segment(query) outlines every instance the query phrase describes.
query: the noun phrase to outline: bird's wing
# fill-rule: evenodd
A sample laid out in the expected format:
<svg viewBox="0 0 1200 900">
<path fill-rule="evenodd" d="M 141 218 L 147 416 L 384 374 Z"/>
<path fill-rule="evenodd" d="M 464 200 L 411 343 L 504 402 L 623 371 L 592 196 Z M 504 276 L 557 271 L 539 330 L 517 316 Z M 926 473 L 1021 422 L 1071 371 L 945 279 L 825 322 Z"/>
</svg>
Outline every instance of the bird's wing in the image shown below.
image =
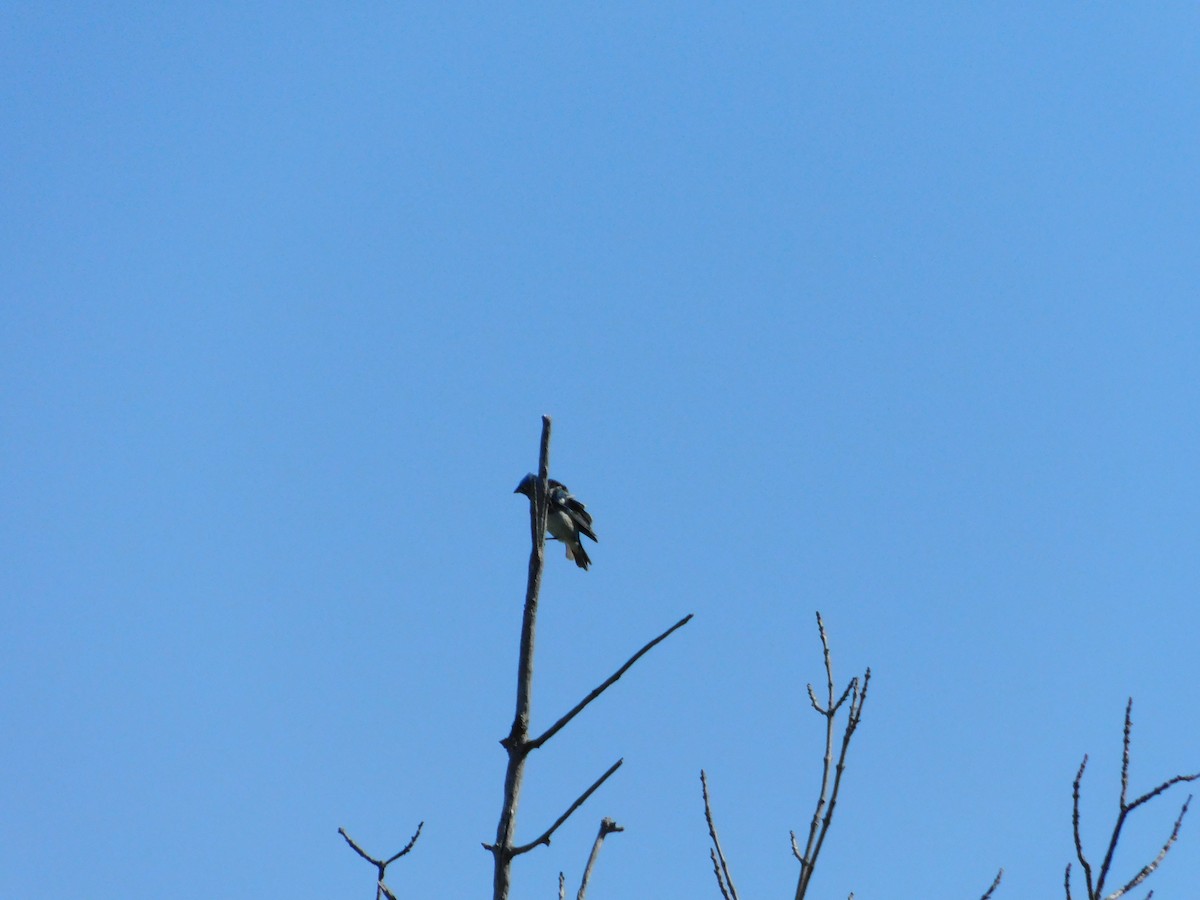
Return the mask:
<svg viewBox="0 0 1200 900">
<path fill-rule="evenodd" d="M 556 483 L 556 487 L 551 492 L 551 501 L 569 516 L 579 532 L 598 542 L 598 539 L 593 531 L 592 518 L 583 504 L 571 495 L 563 485 Z"/>
</svg>

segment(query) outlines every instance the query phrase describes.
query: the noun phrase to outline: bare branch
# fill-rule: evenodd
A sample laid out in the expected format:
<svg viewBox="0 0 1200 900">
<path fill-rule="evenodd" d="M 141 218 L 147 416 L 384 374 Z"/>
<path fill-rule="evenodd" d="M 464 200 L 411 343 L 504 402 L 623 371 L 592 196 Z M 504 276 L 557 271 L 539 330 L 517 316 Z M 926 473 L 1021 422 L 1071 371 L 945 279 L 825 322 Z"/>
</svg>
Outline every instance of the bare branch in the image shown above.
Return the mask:
<svg viewBox="0 0 1200 900">
<path fill-rule="evenodd" d="M 826 711 L 824 707 L 822 707 L 816 697 L 813 685 L 810 682 L 807 686 L 807 690 L 811 705 L 818 714 L 825 715 Z"/>
<path fill-rule="evenodd" d="M 1128 811 L 1132 811 L 1141 805 L 1157 796 L 1176 784 L 1196 781 L 1200 779 L 1200 772 L 1188 775 L 1180 775 L 1174 776 L 1161 784 L 1151 791 L 1141 796 L 1128 806 Z"/>
<path fill-rule="evenodd" d="M 424 821 L 420 822 L 416 831 L 404 848 L 383 863 L 384 867 L 388 866 L 393 862 L 407 854 L 413 847 L 418 839 L 424 824 Z"/>
<path fill-rule="evenodd" d="M 339 827 L 338 832 L 346 841 L 353 850 L 364 859 L 374 865 L 382 865 L 381 861 L 377 860 L 366 853 L 348 834 L 343 827 Z"/>
<path fill-rule="evenodd" d="M 1001 867 L 991 885 L 982 897 L 981 900 L 989 900 L 1001 882 L 1004 870 Z"/>
<path fill-rule="evenodd" d="M 554 833 L 623 763 L 620 759 L 602 775 L 538 838 L 528 844 L 516 845 L 516 820 L 525 766 L 531 752 L 547 742 L 654 647 L 692 619 L 690 614 L 644 646 L 613 674 L 541 735 L 530 740 L 531 705 L 537 609 L 544 564 L 548 503 L 551 418 L 543 415 L 538 475 L 524 478 L 516 491 L 530 496 L 531 550 L 519 651 L 516 702 L 513 722 L 509 733 L 500 742 L 508 754 L 503 800 L 494 843 L 483 843 L 483 847 L 494 855 L 493 900 L 509 900 L 512 860 L 540 845 L 549 844 Z M 560 892 L 565 894 L 565 881 L 561 881 Z M 533 490 L 529 490 L 529 481 L 533 479 Z"/>
<path fill-rule="evenodd" d="M 1073 783 L 1073 809 L 1072 820 L 1075 846 L 1078 859 L 1084 871 L 1088 900 L 1094 900 L 1096 893 L 1093 885 L 1092 870 L 1083 850 L 1080 829 L 1080 812 L 1079 807 L 1081 780 L 1088 761 L 1088 755 L 1085 754 Z"/>
<path fill-rule="evenodd" d="M 732 900 L 724 880 L 716 852 L 710 847 L 710 859 L 712 863 L 715 877 L 724 900 Z"/>
<path fill-rule="evenodd" d="M 357 854 L 376 868 L 377 872 L 377 885 L 376 900 L 386 895 L 391 900 L 395 900 L 394 896 L 383 881 L 388 866 L 412 850 L 423 829 L 423 820 L 408 843 L 403 849 L 386 860 L 375 858 L 364 851 L 348 834 L 344 828 L 339 827 L 338 831 Z"/>
<path fill-rule="evenodd" d="M 1129 696 L 1125 712 L 1123 734 L 1123 748 L 1121 774 L 1121 787 L 1119 804 L 1121 809 L 1126 808 L 1126 801 L 1127 797 L 1132 723 L 1131 716 L 1133 698 Z"/>
<path fill-rule="evenodd" d="M 1131 755 L 1132 713 L 1132 697 L 1125 709 L 1120 795 L 1118 812 L 1099 872 L 1093 883 L 1092 870 L 1084 852 L 1080 832 L 1080 813 L 1079 809 L 1081 780 L 1089 758 L 1085 755 L 1073 783 L 1073 807 L 1072 818 L 1076 853 L 1085 873 L 1088 900 L 1117 900 L 1141 884 L 1155 871 L 1165 858 L 1176 840 L 1192 799 L 1191 794 L 1184 803 L 1170 835 L 1154 860 L 1144 866 L 1120 889 L 1105 896 L 1104 889 L 1119 840 L 1126 821 L 1131 812 L 1163 793 L 1176 784 L 1200 780 L 1200 773 L 1174 776 L 1131 802 L 1128 801 L 1129 772 Z M 1068 864 L 1064 884 L 1067 900 L 1071 900 L 1070 868 Z M 1146 900 L 1154 894 L 1151 890 Z"/>
<path fill-rule="evenodd" d="M 522 855 L 543 844 L 549 845 L 552 834 L 622 765 L 624 759 L 619 759 L 585 791 L 570 806 L 551 826 L 536 839 L 530 843 L 512 848 L 512 856 Z"/>
<path fill-rule="evenodd" d="M 730 873 L 727 861 L 720 844 L 719 838 L 713 818 L 705 771 L 701 770 L 702 795 L 704 803 L 706 820 L 713 846 L 710 852 L 719 887 L 725 900 L 739 900 L 738 894 Z"/>
<path fill-rule="evenodd" d="M 677 630 L 685 625 L 693 618 L 693 614 L 688 614 L 661 634 L 643 646 L 612 675 L 592 691 L 580 702 L 540 736 L 526 744 L 527 750 L 534 750 L 542 746 L 589 704 L 613 684 L 643 656 Z"/>
<path fill-rule="evenodd" d="M 605 817 L 602 821 L 586 865 L 576 900 L 585 900 L 588 884 L 601 847 L 607 835 L 612 833 L 625 831 L 623 827 L 618 825 L 613 819 Z"/>
<path fill-rule="evenodd" d="M 493 900 L 507 900 L 511 883 L 511 861 L 515 855 L 514 846 L 516 819 L 526 760 L 532 690 L 537 608 L 544 562 L 550 443 L 552 424 L 550 416 L 543 416 L 539 456 L 539 466 L 531 510 L 531 548 L 521 629 L 514 719 L 508 736 L 501 741 L 508 754 L 502 806 L 497 826 L 495 844 L 483 845 L 493 853 L 494 863 Z"/>
<path fill-rule="evenodd" d="M 559 883 L 558 900 L 565 900 L 565 874 L 561 871 L 559 873 Z"/>
<path fill-rule="evenodd" d="M 1175 822 L 1171 833 L 1155 859 L 1140 870 L 1124 887 L 1110 895 L 1106 900 L 1116 900 L 1146 880 L 1158 867 L 1166 857 L 1171 847 L 1178 837 L 1182 822 L 1193 798 L 1190 794 L 1182 806 L 1180 813 Z M 1152 890 L 1147 899 L 1154 894 Z"/>
<path fill-rule="evenodd" d="M 871 675 L 869 667 L 865 672 L 861 685 L 858 678 L 852 678 L 838 699 L 834 700 L 835 686 L 831 654 L 823 620 L 818 612 L 816 616 L 826 672 L 827 705 L 823 706 L 817 701 L 813 688 L 809 684 L 809 696 L 814 709 L 826 719 L 825 750 L 820 791 L 810 824 L 808 837 L 804 852 L 800 853 L 792 833 L 793 853 L 800 860 L 801 869 L 794 900 L 803 900 L 806 893 L 820 852 L 831 825 L 851 739 L 860 722 Z M 833 758 L 835 717 L 848 698 L 850 704 L 836 765 Z"/>
</svg>

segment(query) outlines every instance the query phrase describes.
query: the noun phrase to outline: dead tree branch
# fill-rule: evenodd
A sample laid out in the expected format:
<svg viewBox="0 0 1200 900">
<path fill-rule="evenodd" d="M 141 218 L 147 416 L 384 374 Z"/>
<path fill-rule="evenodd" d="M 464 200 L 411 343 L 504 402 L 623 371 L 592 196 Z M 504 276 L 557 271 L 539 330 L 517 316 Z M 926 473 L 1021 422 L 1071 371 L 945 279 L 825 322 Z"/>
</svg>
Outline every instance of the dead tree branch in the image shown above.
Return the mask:
<svg viewBox="0 0 1200 900">
<path fill-rule="evenodd" d="M 1124 722 L 1121 779 L 1118 814 L 1099 870 L 1096 874 L 1084 851 L 1080 830 L 1080 800 L 1081 782 L 1088 760 L 1086 753 L 1073 782 L 1073 807 L 1072 818 L 1074 842 L 1077 858 L 1083 871 L 1088 900 L 1117 900 L 1144 882 L 1160 865 L 1176 840 L 1192 799 L 1192 794 L 1185 800 L 1171 832 L 1155 859 L 1143 866 L 1124 886 L 1105 896 L 1104 891 L 1114 854 L 1127 818 L 1131 812 L 1179 783 L 1200 780 L 1200 773 L 1173 776 L 1131 802 L 1127 801 L 1132 723 L 1132 697 L 1127 702 Z M 1063 885 L 1067 900 L 1071 900 L 1071 864 L 1067 864 Z"/>
<path fill-rule="evenodd" d="M 998 872 L 994 880 L 983 896 L 982 895 L 981 900 L 989 900 L 1000 884 L 1004 873 L 1003 867 Z"/>
<path fill-rule="evenodd" d="M 514 858 L 550 841 L 553 834 L 620 766 L 624 760 L 619 760 L 582 793 L 554 823 L 536 839 L 526 844 L 517 844 L 515 838 L 517 813 L 526 762 L 531 752 L 545 744 L 587 706 L 616 681 L 642 656 L 691 619 L 690 615 L 644 646 L 619 669 L 539 737 L 530 740 L 531 703 L 537 611 L 544 563 L 545 538 L 547 523 L 551 421 L 550 416 L 543 416 L 538 471 L 530 506 L 531 548 L 519 651 L 515 713 L 509 734 L 500 742 L 508 754 L 502 805 L 494 844 L 482 844 L 494 857 L 493 900 L 507 900 L 511 885 L 511 865 Z"/>
<path fill-rule="evenodd" d="M 804 850 L 800 852 L 793 832 L 791 836 L 793 853 L 800 862 L 801 869 L 794 900 L 804 900 L 818 858 L 831 824 L 844 771 L 846 758 L 851 739 L 860 721 L 872 671 L 867 668 L 861 682 L 853 677 L 835 702 L 834 696 L 835 686 L 830 649 L 822 618 L 819 611 L 816 615 L 827 678 L 827 701 L 824 706 L 818 701 L 813 686 L 808 684 L 808 694 L 813 708 L 826 719 L 826 738 L 822 782 Z M 833 758 L 836 715 L 848 698 L 850 702 L 846 725 L 842 735 L 839 755 L 835 766 Z"/>
<path fill-rule="evenodd" d="M 710 851 L 710 857 L 713 864 L 715 875 L 724 900 L 740 900 L 729 870 L 727 860 L 723 852 L 713 817 L 705 772 L 701 770 L 702 793 L 704 804 L 706 820 L 712 844 Z"/>
<path fill-rule="evenodd" d="M 857 677 L 852 679 L 836 700 L 831 653 L 823 621 L 818 611 L 816 616 L 826 672 L 826 703 L 820 702 L 812 685 L 808 684 L 808 695 L 814 710 L 826 719 L 826 741 L 822 781 L 805 848 L 801 851 L 794 832 L 790 833 L 792 853 L 802 866 L 794 900 L 803 900 L 824 841 L 831 825 L 851 739 L 860 722 L 872 671 L 868 667 L 861 681 Z M 711 811 L 706 776 L 702 770 L 701 777 L 706 819 L 712 843 L 710 854 L 716 879 L 724 900 L 739 900 L 730 875 L 727 860 L 720 845 Z M 836 762 L 833 755 L 835 739 L 835 720 L 838 712 L 848 699 L 849 703 L 848 716 Z"/>
<path fill-rule="evenodd" d="M 605 817 L 601 823 L 585 868 L 576 900 L 586 900 L 586 895 L 588 884 L 602 845 L 608 834 L 625 831 L 623 827 L 618 825 L 613 819 Z M 560 884 L 560 894 L 562 889 Z"/>
<path fill-rule="evenodd" d="M 516 817 L 527 754 L 523 748 L 528 738 L 532 685 L 536 616 L 544 560 L 551 423 L 550 416 L 543 416 L 540 448 L 538 477 L 531 506 L 531 529 L 532 547 L 530 556 L 519 652 L 515 716 L 509 734 L 501 743 L 508 752 L 503 801 L 494 845 L 483 845 L 494 854 L 494 900 L 507 900 L 510 887 Z"/>
<path fill-rule="evenodd" d="M 685 625 L 693 618 L 693 614 L 688 614 L 664 632 L 646 644 L 612 675 L 588 694 L 585 698 L 537 738 L 528 742 L 529 751 L 542 746 L 589 704 L 596 699 L 609 687 L 614 683 L 643 656 L 677 630 Z"/>
<path fill-rule="evenodd" d="M 619 759 L 573 802 L 569 808 L 545 831 L 536 840 L 512 849 L 513 856 L 525 854 L 540 845 L 549 845 L 553 833 L 623 764 L 623 759 Z"/>
<path fill-rule="evenodd" d="M 358 855 L 377 868 L 376 888 L 376 900 L 381 900 L 385 896 L 391 900 L 395 900 L 394 894 L 387 887 L 384 883 L 385 872 L 388 866 L 411 851 L 419 837 L 424 824 L 422 821 L 406 846 L 398 852 L 386 860 L 373 857 L 363 850 L 348 834 L 344 828 L 339 827 L 338 832 Z"/>
</svg>

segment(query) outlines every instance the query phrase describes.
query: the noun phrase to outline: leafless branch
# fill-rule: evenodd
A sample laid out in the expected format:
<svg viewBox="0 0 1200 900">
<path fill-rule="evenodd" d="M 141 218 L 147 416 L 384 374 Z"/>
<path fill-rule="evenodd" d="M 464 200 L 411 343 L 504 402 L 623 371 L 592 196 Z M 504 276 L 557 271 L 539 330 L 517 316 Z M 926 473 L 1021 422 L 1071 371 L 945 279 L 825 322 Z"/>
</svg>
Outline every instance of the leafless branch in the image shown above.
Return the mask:
<svg viewBox="0 0 1200 900">
<path fill-rule="evenodd" d="M 608 834 L 624 831 L 623 827 L 618 825 L 613 819 L 605 817 L 602 821 L 586 865 L 576 900 L 585 900 L 588 884 L 602 845 Z"/>
<path fill-rule="evenodd" d="M 993 894 L 1000 884 L 1002 879 L 1004 871 L 1002 867 L 998 872 L 994 880 L 980 900 L 990 900 Z"/>
<path fill-rule="evenodd" d="M 543 745 L 575 717 L 580 712 L 616 681 L 643 656 L 677 630 L 685 625 L 693 618 L 693 614 L 689 614 L 642 647 L 612 675 L 592 691 L 587 696 L 536 739 L 529 741 L 527 746 L 529 750 L 537 749 Z"/>
<path fill-rule="evenodd" d="M 1123 887 L 1109 896 L 1108 900 L 1115 900 L 1142 883 L 1157 869 L 1178 837 L 1183 819 L 1187 812 L 1193 796 L 1189 795 L 1185 801 L 1175 822 L 1171 833 L 1155 859 L 1146 865 Z M 1148 896 L 1152 896 L 1152 890 Z"/>
<path fill-rule="evenodd" d="M 547 742 L 651 649 L 692 619 L 690 614 L 644 646 L 611 676 L 540 736 L 529 739 L 537 608 L 543 571 L 547 514 L 551 418 L 543 415 L 538 472 L 530 504 L 531 548 L 519 652 L 515 714 L 509 734 L 500 742 L 508 754 L 503 801 L 494 844 L 484 843 L 483 847 L 494 855 L 493 900 L 508 900 L 511 883 L 511 864 L 513 859 L 542 844 L 549 844 L 553 833 L 622 765 L 620 759 L 582 794 L 551 827 L 530 843 L 519 845 L 515 842 L 516 820 L 525 765 L 530 753 Z"/>
<path fill-rule="evenodd" d="M 421 833 L 424 824 L 423 820 L 409 841 L 402 850 L 385 860 L 371 856 L 356 842 L 349 835 L 344 828 L 339 827 L 338 832 L 358 855 L 375 867 L 377 871 L 377 887 L 376 900 L 385 895 L 394 900 L 393 895 L 383 882 L 386 870 L 389 865 L 405 855 L 412 850 Z"/>
<path fill-rule="evenodd" d="M 1092 900 L 1096 896 L 1093 884 L 1093 876 L 1091 866 L 1087 859 L 1083 849 L 1080 830 L 1080 811 L 1079 807 L 1081 782 L 1088 760 L 1089 755 L 1085 754 L 1073 783 L 1073 812 L 1072 817 L 1074 840 L 1077 857 L 1085 874 L 1086 887 L 1088 900 Z M 1069 884 L 1070 865 L 1068 865 L 1067 874 L 1067 886 L 1068 896 L 1070 891 Z"/>
<path fill-rule="evenodd" d="M 571 805 L 552 825 L 535 840 L 526 844 L 513 848 L 512 852 L 514 856 L 524 854 L 542 844 L 549 845 L 551 837 L 556 830 L 622 765 L 624 759 L 619 759 L 571 804 Z"/>
<path fill-rule="evenodd" d="M 739 900 L 738 894 L 730 873 L 726 858 L 721 847 L 712 812 L 707 782 L 706 773 L 702 770 L 700 775 L 706 820 L 712 844 L 710 852 L 716 878 L 724 900 Z"/>
<path fill-rule="evenodd" d="M 867 668 L 860 685 L 859 678 L 852 678 L 837 700 L 834 699 L 835 685 L 830 647 L 823 621 L 818 611 L 816 616 L 827 678 L 826 685 L 827 702 L 824 706 L 818 701 L 812 684 L 807 687 L 812 707 L 826 719 L 826 741 L 821 786 L 812 818 L 804 851 L 800 852 L 792 833 L 793 854 L 800 860 L 801 868 L 794 900 L 804 900 L 820 852 L 831 825 L 851 739 L 860 722 L 872 672 Z M 850 702 L 846 725 L 842 736 L 839 754 L 835 765 L 833 755 L 836 715 L 848 698 Z"/>
<path fill-rule="evenodd" d="M 530 514 L 531 546 L 519 652 L 515 713 L 509 735 L 501 742 L 508 754 L 502 807 L 498 822 L 495 844 L 483 845 L 493 853 L 494 867 L 493 900 L 507 900 L 511 882 L 511 863 L 514 856 L 514 839 L 517 813 L 527 754 L 526 748 L 530 719 L 537 608 L 544 562 L 544 550 L 547 510 L 547 490 L 549 475 L 549 455 L 552 424 L 550 416 L 543 416 L 539 456 L 539 467 Z"/>
<path fill-rule="evenodd" d="M 418 838 L 424 823 L 420 822 L 417 830 L 403 849 L 398 852 L 383 863 L 385 867 L 408 853 L 414 846 Z"/>
<path fill-rule="evenodd" d="M 1176 784 L 1200 780 L 1200 773 L 1173 776 L 1133 801 L 1128 803 L 1128 793 L 1132 723 L 1132 697 L 1126 707 L 1123 734 L 1121 781 L 1118 814 L 1098 874 L 1093 883 L 1093 870 L 1086 857 L 1080 833 L 1080 793 L 1082 777 L 1089 758 L 1085 755 L 1073 783 L 1073 812 L 1072 817 L 1076 855 L 1084 870 L 1088 900 L 1116 900 L 1145 881 L 1160 865 L 1176 840 L 1192 799 L 1191 794 L 1184 802 L 1170 835 L 1154 860 L 1142 867 L 1123 887 L 1105 896 L 1104 889 L 1116 848 L 1127 818 L 1132 811 L 1163 793 Z M 1071 900 L 1070 865 L 1067 865 L 1064 884 L 1067 900 Z M 1146 899 L 1153 895 L 1152 890 Z"/>
</svg>

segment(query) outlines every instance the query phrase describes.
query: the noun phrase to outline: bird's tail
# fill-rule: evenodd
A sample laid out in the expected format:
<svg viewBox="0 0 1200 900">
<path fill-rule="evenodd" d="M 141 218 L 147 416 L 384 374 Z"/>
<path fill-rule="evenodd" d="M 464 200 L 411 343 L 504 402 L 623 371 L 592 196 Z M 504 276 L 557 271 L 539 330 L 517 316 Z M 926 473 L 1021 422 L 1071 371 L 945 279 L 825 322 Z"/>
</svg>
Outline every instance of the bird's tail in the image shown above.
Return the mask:
<svg viewBox="0 0 1200 900">
<path fill-rule="evenodd" d="M 566 554 L 567 558 L 574 561 L 578 567 L 587 570 L 590 564 L 590 560 L 580 541 L 576 541 L 573 545 L 570 542 L 566 543 Z"/>
</svg>

